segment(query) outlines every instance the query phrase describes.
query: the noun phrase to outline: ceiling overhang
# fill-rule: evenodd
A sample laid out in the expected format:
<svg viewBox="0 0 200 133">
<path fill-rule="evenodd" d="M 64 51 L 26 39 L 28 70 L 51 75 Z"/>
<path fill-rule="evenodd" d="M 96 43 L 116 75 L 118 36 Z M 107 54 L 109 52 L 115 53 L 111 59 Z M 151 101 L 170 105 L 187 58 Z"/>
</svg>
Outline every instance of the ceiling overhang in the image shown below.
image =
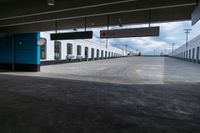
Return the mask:
<svg viewBox="0 0 200 133">
<path fill-rule="evenodd" d="M 85 16 L 87 19 L 87 27 L 92 27 L 107 26 L 107 16 L 109 15 L 110 21 L 110 25 L 118 25 L 120 20 L 124 25 L 129 24 L 141 24 L 149 22 L 149 11 L 151 11 L 151 23 L 160 22 L 165 22 L 189 20 L 191 20 L 191 15 L 196 6 L 196 0 L 103 0 L 99 1 L 83 0 L 82 1 L 78 0 L 69 1 L 63 0 L 55 0 L 55 6 L 48 6 L 45 0 L 28 0 L 0 0 L 0 31 L 8 33 L 20 33 L 40 31 L 46 31 L 55 29 L 55 21 L 57 21 L 57 28 L 62 29 L 83 28 L 85 25 Z"/>
</svg>

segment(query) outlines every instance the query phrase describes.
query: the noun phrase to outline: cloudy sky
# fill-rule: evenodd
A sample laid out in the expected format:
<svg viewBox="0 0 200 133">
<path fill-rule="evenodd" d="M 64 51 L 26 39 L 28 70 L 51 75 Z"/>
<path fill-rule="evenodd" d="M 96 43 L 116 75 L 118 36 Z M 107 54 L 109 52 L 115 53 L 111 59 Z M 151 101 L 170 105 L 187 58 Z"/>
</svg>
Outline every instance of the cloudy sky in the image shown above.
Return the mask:
<svg viewBox="0 0 200 133">
<path fill-rule="evenodd" d="M 125 45 L 127 44 L 130 51 L 134 50 L 138 49 L 137 50 L 142 52 L 142 54 L 154 54 L 154 49 L 156 50 L 156 54 L 160 54 L 162 52 L 166 49 L 167 53 L 171 52 L 172 47 L 172 43 L 173 43 L 177 44 L 175 46 L 176 48 L 182 45 L 186 42 L 186 37 L 184 29 L 188 29 L 186 28 L 192 29 L 192 30 L 189 36 L 189 40 L 199 35 L 200 35 L 200 22 L 195 25 L 196 26 L 191 26 L 191 22 L 189 21 L 186 21 L 182 22 L 178 22 L 164 23 L 152 24 L 152 26 L 160 26 L 160 36 L 158 37 L 147 37 L 133 38 L 113 39 L 109 39 L 109 44 L 117 47 L 125 49 Z M 98 28 L 92 29 L 94 32 L 94 38 L 92 39 L 106 43 L 105 39 L 99 39 L 100 34 L 99 31 L 107 28 L 103 27 L 105 28 Z M 123 28 L 143 27 L 149 26 L 147 25 L 140 25 L 134 26 L 136 25 L 132 26 L 124 26 Z M 118 28 L 120 27 L 111 27 L 111 29 Z"/>
</svg>

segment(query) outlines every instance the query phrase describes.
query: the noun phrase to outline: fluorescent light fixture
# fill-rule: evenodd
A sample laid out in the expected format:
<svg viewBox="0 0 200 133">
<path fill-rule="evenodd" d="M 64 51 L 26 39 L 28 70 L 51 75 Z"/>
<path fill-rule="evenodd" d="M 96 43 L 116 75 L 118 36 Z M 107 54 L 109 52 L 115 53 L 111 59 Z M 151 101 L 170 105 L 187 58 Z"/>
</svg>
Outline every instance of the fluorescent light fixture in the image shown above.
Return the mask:
<svg viewBox="0 0 200 133">
<path fill-rule="evenodd" d="M 50 6 L 54 6 L 55 4 L 55 0 L 47 0 L 47 4 Z"/>
<path fill-rule="evenodd" d="M 160 32 L 160 27 L 149 27 L 145 28 L 138 28 L 124 29 L 108 30 L 106 30 L 100 31 L 100 38 L 121 38 L 136 37 L 142 37 L 155 36 L 159 36 Z"/>
</svg>

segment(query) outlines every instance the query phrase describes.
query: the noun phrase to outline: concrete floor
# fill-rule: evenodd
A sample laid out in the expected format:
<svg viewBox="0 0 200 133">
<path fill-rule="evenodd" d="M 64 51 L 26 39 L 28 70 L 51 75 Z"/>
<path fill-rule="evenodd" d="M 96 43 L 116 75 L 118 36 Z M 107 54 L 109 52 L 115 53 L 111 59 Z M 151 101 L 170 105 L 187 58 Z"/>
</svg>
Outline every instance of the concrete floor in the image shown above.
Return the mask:
<svg viewBox="0 0 200 133">
<path fill-rule="evenodd" d="M 10 74 L 18 75 L 33 76 L 47 77 L 67 79 L 90 81 L 109 83 L 132 84 L 153 84 L 176 83 L 200 83 L 200 65 L 191 63 L 176 59 L 164 57 L 130 57 L 128 58 L 124 58 L 108 60 L 104 60 L 87 62 L 71 63 L 67 64 L 44 66 L 41 67 L 41 72 L 37 73 L 7 73 Z"/>
<path fill-rule="evenodd" d="M 0 132 L 5 133 L 162 133 L 200 133 L 200 81 L 199 65 L 195 65 L 191 63 L 169 58 L 154 58 L 142 57 L 140 58 L 126 58 L 111 60 L 59 65 L 42 67 L 42 72 L 34 74 L 32 73 L 0 73 Z M 102 83 L 104 78 L 108 79 L 107 83 Z M 71 80 L 67 78 L 82 79 L 80 80 Z M 47 78 L 48 74 L 51 78 Z"/>
</svg>

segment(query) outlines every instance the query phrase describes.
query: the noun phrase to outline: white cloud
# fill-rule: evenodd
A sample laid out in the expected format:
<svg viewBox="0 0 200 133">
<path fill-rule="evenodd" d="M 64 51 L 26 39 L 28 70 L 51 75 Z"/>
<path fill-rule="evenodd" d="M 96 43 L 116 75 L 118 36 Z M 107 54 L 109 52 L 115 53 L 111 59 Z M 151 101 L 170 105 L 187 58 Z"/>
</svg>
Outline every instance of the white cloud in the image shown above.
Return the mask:
<svg viewBox="0 0 200 133">
<path fill-rule="evenodd" d="M 129 50 L 137 49 L 143 53 L 144 54 L 153 54 L 153 52 L 155 48 L 158 54 L 165 49 L 167 49 L 169 53 L 170 51 L 171 53 L 171 47 L 172 43 L 176 43 L 176 47 L 178 47 L 184 44 L 186 39 L 185 38 L 185 34 L 184 29 L 189 28 L 193 29 L 192 30 L 189 36 L 189 39 L 191 39 L 195 37 L 200 34 L 200 22 L 196 24 L 196 25 L 192 27 L 190 21 L 183 21 L 185 22 L 180 22 L 162 23 L 152 24 L 152 26 L 160 26 L 160 36 L 158 37 L 153 37 L 131 38 L 113 39 L 109 39 L 109 44 L 120 48 L 125 48 L 125 44 L 127 44 L 129 48 Z M 99 41 L 103 43 L 107 43 L 105 39 L 100 39 L 100 30 L 105 30 L 108 28 L 104 27 L 99 27 L 101 28 L 87 29 L 89 30 L 93 30 L 94 32 L 94 40 Z M 145 27 L 149 26 L 147 24 L 143 24 L 141 25 L 131 25 L 125 26 L 123 27 L 122 28 L 130 28 Z M 114 26 L 116 27 L 111 27 L 111 29 L 117 29 L 121 28 L 121 27 Z"/>
<path fill-rule="evenodd" d="M 112 43 L 119 43 L 124 44 L 122 43 L 128 44 L 130 50 L 131 49 L 137 49 L 143 53 L 146 54 L 152 54 L 154 53 L 154 49 L 158 52 L 160 53 L 162 50 L 166 49 L 168 45 L 167 43 L 163 41 L 159 41 L 151 37 L 148 37 L 144 38 L 137 38 L 121 39 L 113 40 Z"/>
<path fill-rule="evenodd" d="M 146 54 L 153 54 L 155 48 L 158 54 L 165 49 L 169 52 L 171 52 L 171 47 L 172 43 L 175 43 L 177 48 L 185 43 L 185 34 L 184 29 L 189 28 L 193 29 L 192 30 L 189 37 L 191 39 L 195 37 L 200 34 L 200 22 L 194 26 L 192 27 L 190 21 L 183 21 L 185 22 L 180 22 L 162 23 L 152 24 L 152 26 L 160 26 L 160 36 L 158 37 L 144 37 L 138 38 L 140 37 L 134 38 L 129 38 L 115 39 L 111 39 L 108 41 L 112 44 L 110 45 L 116 46 L 121 48 L 125 48 L 125 46 L 123 45 L 127 44 L 129 48 L 129 50 L 137 49 L 143 53 Z M 149 26 L 145 24 L 141 24 L 143 25 L 130 25 L 122 27 L 124 28 L 129 28 L 144 27 Z M 95 36 L 95 40 L 100 40 L 99 37 L 99 31 L 103 29 L 99 28 L 96 28 L 98 29 L 94 29 Z M 118 28 L 120 27 L 111 27 L 114 29 Z M 105 42 L 105 38 L 103 41 L 101 40 L 103 42 Z M 105 26 L 104 29 L 106 29 Z"/>
</svg>

